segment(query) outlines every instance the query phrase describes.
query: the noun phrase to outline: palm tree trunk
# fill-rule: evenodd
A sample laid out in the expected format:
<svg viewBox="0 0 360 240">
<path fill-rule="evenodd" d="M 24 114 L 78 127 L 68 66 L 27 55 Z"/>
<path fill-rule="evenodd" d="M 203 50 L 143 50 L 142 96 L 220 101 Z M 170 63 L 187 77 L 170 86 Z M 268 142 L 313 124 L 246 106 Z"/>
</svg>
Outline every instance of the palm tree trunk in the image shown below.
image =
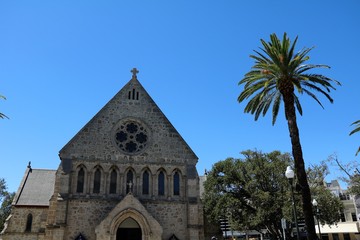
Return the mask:
<svg viewBox="0 0 360 240">
<path fill-rule="evenodd" d="M 294 158 L 295 166 L 295 170 L 298 181 L 301 187 L 302 201 L 302 206 L 305 220 L 305 224 L 307 229 L 307 238 L 310 240 L 318 239 L 317 234 L 316 236 L 314 217 L 312 209 L 311 196 L 310 189 L 308 183 L 307 178 L 301 145 L 300 140 L 299 132 L 296 119 L 296 112 L 295 110 L 293 93 L 286 95 L 286 98 L 283 94 L 284 103 L 285 107 L 285 113 L 288 124 L 292 147 L 292 153 Z"/>
</svg>

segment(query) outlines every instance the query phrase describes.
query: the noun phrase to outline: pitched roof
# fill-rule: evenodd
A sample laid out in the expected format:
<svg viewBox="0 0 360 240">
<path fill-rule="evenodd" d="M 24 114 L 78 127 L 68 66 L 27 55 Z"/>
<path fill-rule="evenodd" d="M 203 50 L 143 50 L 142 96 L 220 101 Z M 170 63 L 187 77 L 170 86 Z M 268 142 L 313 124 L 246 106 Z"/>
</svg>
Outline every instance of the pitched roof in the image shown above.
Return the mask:
<svg viewBox="0 0 360 240">
<path fill-rule="evenodd" d="M 16 206 L 49 206 L 49 201 L 51 197 L 54 192 L 54 188 L 55 180 L 56 170 L 34 169 L 28 168 L 25 173 L 21 183 L 14 199 L 13 204 Z"/>
<path fill-rule="evenodd" d="M 60 150 L 59 155 L 61 159 L 72 159 L 76 158 L 91 159 L 102 159 L 106 156 L 107 159 L 112 158 L 117 159 L 123 155 L 112 143 L 113 139 L 111 133 L 115 125 L 122 119 L 131 118 L 140 120 L 148 125 L 150 129 L 156 129 L 152 135 L 153 141 L 157 143 L 157 146 L 164 146 L 166 145 L 177 146 L 176 148 L 172 147 L 168 148 L 168 151 L 161 151 L 158 149 L 155 151 L 146 151 L 148 158 L 156 159 L 175 158 L 182 155 L 181 161 L 189 161 L 196 164 L 198 158 L 192 150 L 154 101 L 141 84 L 132 70 L 133 74 L 132 78 L 82 129 Z M 156 156 L 149 155 L 155 152 Z"/>
</svg>

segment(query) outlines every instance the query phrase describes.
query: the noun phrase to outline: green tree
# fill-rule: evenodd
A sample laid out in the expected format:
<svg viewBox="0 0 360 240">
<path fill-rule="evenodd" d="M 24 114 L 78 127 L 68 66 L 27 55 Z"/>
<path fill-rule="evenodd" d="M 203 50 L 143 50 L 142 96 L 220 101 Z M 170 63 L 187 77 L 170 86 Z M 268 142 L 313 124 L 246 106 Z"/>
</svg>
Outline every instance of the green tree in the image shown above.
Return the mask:
<svg viewBox="0 0 360 240">
<path fill-rule="evenodd" d="M 339 82 L 329 78 L 320 74 L 309 73 L 310 70 L 321 68 L 330 68 L 326 65 L 315 65 L 306 63 L 309 59 L 308 54 L 313 48 L 305 48 L 294 55 L 294 51 L 298 37 L 292 44 L 285 32 L 282 41 L 274 34 L 270 34 L 270 42 L 260 39 L 263 47 L 259 49 L 263 52 L 255 51 L 256 55 L 249 56 L 256 61 L 252 68 L 239 83 L 239 85 L 244 85 L 244 89 L 239 95 L 238 100 L 240 103 L 251 97 L 244 110 L 247 113 L 255 114 L 255 121 L 261 114 L 264 116 L 272 104 L 272 124 L 275 124 L 281 103 L 284 103 L 285 117 L 287 121 L 292 147 L 292 152 L 295 163 L 295 170 L 298 181 L 301 187 L 302 198 L 305 221 L 308 231 L 308 239 L 317 239 L 316 235 L 311 200 L 311 195 L 306 173 L 296 116 L 296 109 L 302 116 L 302 108 L 298 96 L 304 93 L 312 98 L 323 107 L 320 101 L 314 92 L 322 93 L 332 104 L 333 100 L 329 94 L 331 89 L 335 89 L 331 83 L 340 84 Z"/>
<path fill-rule="evenodd" d="M 2 178 L 0 178 L 0 206 L 0 232 L 3 230 L 4 226 L 4 224 L 11 211 L 11 206 L 15 193 L 11 193 L 7 191 L 6 183 L 4 179 Z"/>
<path fill-rule="evenodd" d="M 208 174 L 204 186 L 205 190 L 204 197 L 204 204 L 206 215 L 214 224 L 224 217 L 228 218 L 233 229 L 243 230 L 250 230 L 255 229 L 260 231 L 262 229 L 268 229 L 273 239 L 278 239 L 282 234 L 280 221 L 283 216 L 283 207 L 288 202 L 288 209 L 290 209 L 288 181 L 284 176 L 284 172 L 286 168 L 292 161 L 289 154 L 282 154 L 277 151 L 266 154 L 256 151 L 248 151 L 242 152 L 244 159 L 238 159 L 230 158 L 216 163 Z M 287 216 L 291 221 L 291 213 L 289 210 Z"/>
<path fill-rule="evenodd" d="M 354 174 L 349 176 L 350 180 L 349 183 L 349 188 L 348 188 L 351 194 L 358 195 L 360 195 L 360 173 L 358 169 Z"/>
<path fill-rule="evenodd" d="M 0 178 L 0 202 L 1 202 L 6 191 L 6 189 L 7 189 L 5 180 L 2 178 Z"/>
<path fill-rule="evenodd" d="M 307 174 L 312 196 L 317 201 L 320 212 L 318 219 L 322 225 L 328 224 L 329 225 L 333 225 L 338 223 L 341 217 L 341 212 L 343 212 L 344 207 L 342 202 L 339 197 L 335 195 L 325 187 L 325 178 L 329 173 L 328 166 L 323 160 L 320 164 L 311 166 L 307 170 Z"/>
<path fill-rule="evenodd" d="M 11 211 L 12 202 L 15 195 L 15 193 L 14 192 L 10 193 L 11 192 L 6 192 L 4 196 L 3 200 L 1 204 L 0 211 L 0 232 L 3 230 L 4 226 L 5 223 L 8 216 L 10 215 Z"/>
<path fill-rule="evenodd" d="M 247 151 L 242 152 L 244 159 L 237 159 L 231 158 L 215 163 L 212 168 L 208 173 L 207 178 L 204 184 L 205 191 L 204 196 L 204 205 L 206 217 L 213 223 L 218 223 L 219 219 L 226 217 L 230 222 L 233 229 L 244 231 L 254 229 L 259 230 L 266 229 L 270 232 L 272 239 L 283 239 L 281 225 L 281 219 L 284 218 L 293 223 L 293 216 L 291 196 L 288 180 L 285 178 L 284 173 L 286 167 L 293 164 L 293 160 L 289 154 L 282 154 L 278 151 L 274 151 L 270 153 L 266 154 L 259 151 Z M 321 224 L 335 224 L 339 219 L 339 213 L 342 209 L 342 204 L 338 197 L 332 195 L 330 191 L 325 188 L 324 179 L 328 172 L 326 165 L 314 166 L 307 170 L 312 194 L 317 199 L 319 208 L 321 209 Z M 302 206 L 300 199 L 300 195 L 295 190 L 295 201 L 299 219 L 303 217 Z M 290 240 L 290 229 L 288 229 L 286 238 Z"/>
<path fill-rule="evenodd" d="M 8 118 L 6 115 L 0 112 L 0 117 L 1 119 L 6 118 Z M 0 99 L 2 99 L 6 100 L 6 98 L 4 96 L 0 95 Z"/>
</svg>

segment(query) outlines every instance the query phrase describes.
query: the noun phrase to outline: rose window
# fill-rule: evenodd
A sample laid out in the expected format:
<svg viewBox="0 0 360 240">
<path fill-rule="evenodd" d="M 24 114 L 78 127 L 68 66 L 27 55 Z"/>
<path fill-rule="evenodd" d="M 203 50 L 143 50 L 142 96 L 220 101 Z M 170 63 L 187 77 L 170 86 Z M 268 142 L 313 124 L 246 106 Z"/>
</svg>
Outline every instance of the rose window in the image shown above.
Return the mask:
<svg viewBox="0 0 360 240">
<path fill-rule="evenodd" d="M 123 151 L 127 153 L 133 153 L 131 154 L 137 153 L 141 151 L 146 147 L 148 140 L 148 133 L 146 128 L 139 123 L 134 121 L 129 120 L 122 123 L 117 127 L 115 135 L 115 142 L 118 147 Z"/>
</svg>

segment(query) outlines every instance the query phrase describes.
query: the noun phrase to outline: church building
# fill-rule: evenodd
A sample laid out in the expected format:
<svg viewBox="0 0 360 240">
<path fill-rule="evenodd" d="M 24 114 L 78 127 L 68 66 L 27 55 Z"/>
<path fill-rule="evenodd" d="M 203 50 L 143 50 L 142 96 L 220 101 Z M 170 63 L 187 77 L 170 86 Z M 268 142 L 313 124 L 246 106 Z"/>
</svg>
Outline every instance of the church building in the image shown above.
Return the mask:
<svg viewBox="0 0 360 240">
<path fill-rule="evenodd" d="M 57 170 L 31 169 L 30 162 L 14 199 L 11 213 L 0 236 L 1 240 L 149 240 L 204 240 L 203 213 L 199 190 L 199 178 L 196 168 L 198 158 L 146 91 L 136 77 L 138 72 L 134 67 L 131 80 L 83 127 L 59 152 L 60 164 Z"/>
</svg>

